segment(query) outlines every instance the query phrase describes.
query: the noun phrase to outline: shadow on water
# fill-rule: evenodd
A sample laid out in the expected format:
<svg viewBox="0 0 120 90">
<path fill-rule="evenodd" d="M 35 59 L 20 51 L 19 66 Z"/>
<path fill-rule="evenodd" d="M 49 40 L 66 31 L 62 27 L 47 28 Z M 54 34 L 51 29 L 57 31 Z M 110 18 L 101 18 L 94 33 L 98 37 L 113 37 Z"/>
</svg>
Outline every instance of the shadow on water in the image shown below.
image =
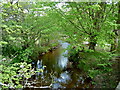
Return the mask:
<svg viewBox="0 0 120 90">
<path fill-rule="evenodd" d="M 69 45 L 69 43 L 65 42 L 59 41 L 61 45 L 61 47 L 60 47 L 55 50 L 51 52 L 49 52 L 45 54 L 44 55 L 39 57 L 39 60 L 34 63 L 35 64 L 36 62 L 36 69 L 44 69 L 44 72 L 40 73 L 37 73 L 36 78 L 34 80 L 35 84 L 32 85 L 39 87 L 42 86 L 49 86 L 49 85 L 53 88 L 57 89 L 58 88 L 85 88 L 89 86 L 90 86 L 90 81 L 86 80 L 84 76 L 83 78 L 83 74 L 82 71 L 79 70 L 75 68 L 70 67 L 70 63 L 67 56 L 66 55 L 68 54 L 68 50 L 66 50 Z M 44 65 L 47 67 L 43 68 L 43 66 Z"/>
</svg>

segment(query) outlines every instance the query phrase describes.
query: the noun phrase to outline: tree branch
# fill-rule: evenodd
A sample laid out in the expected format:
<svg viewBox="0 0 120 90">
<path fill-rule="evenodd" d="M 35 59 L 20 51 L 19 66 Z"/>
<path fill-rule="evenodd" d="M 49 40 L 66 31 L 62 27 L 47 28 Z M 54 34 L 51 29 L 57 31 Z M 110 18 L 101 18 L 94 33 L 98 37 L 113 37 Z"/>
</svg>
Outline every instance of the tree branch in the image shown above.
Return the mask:
<svg viewBox="0 0 120 90">
<path fill-rule="evenodd" d="M 56 8 L 58 7 L 54 8 L 58 13 L 59 13 L 68 21 L 77 29 L 80 30 L 80 27 L 78 26 L 73 22 L 69 19 L 65 18 L 65 14 L 63 14 L 61 9 L 59 8 L 60 11 L 59 12 Z M 88 34 L 89 34 L 89 33 L 85 31 L 81 31 Z M 84 30 L 83 26 L 81 26 L 83 30 Z"/>
</svg>

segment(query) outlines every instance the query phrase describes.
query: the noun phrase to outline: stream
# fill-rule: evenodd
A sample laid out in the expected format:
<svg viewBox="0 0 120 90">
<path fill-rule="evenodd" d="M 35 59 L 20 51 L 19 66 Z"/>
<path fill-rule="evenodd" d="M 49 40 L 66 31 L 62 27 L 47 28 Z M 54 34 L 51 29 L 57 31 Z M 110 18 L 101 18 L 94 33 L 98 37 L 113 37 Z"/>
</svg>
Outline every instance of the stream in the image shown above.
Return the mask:
<svg viewBox="0 0 120 90">
<path fill-rule="evenodd" d="M 68 50 L 66 50 L 69 45 L 69 43 L 65 42 L 59 41 L 61 45 L 60 47 L 56 49 L 41 56 L 39 56 L 39 60 L 34 63 L 36 63 L 35 67 L 39 69 L 43 69 L 43 71 L 43 73 L 37 73 L 37 75 L 33 78 L 33 82 L 35 82 L 31 85 L 38 87 L 43 86 L 50 86 L 50 87 L 55 89 L 62 88 L 82 88 L 91 87 L 91 81 L 85 78 L 87 77 L 84 77 L 84 73 L 78 69 L 72 67 L 72 65 L 70 61 L 69 63 L 68 57 L 66 55 L 68 54 Z M 43 64 L 45 67 L 43 68 Z"/>
</svg>

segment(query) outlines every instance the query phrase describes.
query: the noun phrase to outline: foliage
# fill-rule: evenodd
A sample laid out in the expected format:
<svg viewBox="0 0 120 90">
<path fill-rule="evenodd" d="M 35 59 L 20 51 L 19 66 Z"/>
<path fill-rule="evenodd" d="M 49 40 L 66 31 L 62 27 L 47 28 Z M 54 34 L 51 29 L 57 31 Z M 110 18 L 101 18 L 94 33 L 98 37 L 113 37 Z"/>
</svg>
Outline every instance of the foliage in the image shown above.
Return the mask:
<svg viewBox="0 0 120 90">
<path fill-rule="evenodd" d="M 35 72 L 33 68 L 32 70 L 31 64 L 27 64 L 26 62 L 18 63 L 16 63 L 11 65 L 9 64 L 8 66 L 8 62 L 4 61 L 2 62 L 5 64 L 0 64 L 0 73 L 1 71 L 0 76 L 0 82 L 4 89 L 5 88 L 23 88 L 23 85 L 24 87 L 27 83 L 27 81 L 30 77 L 31 79 L 31 76 L 35 74 Z"/>
<path fill-rule="evenodd" d="M 101 78 L 105 79 L 103 80 L 108 80 L 106 79 L 102 78 L 106 76 L 104 75 L 109 75 L 107 74 L 111 73 L 111 70 L 113 73 L 113 67 L 112 69 L 113 63 L 113 61 L 112 60 L 114 56 L 115 58 L 116 54 L 113 54 L 109 52 L 101 52 L 95 51 L 97 52 L 80 52 L 79 54 L 80 60 L 78 57 L 77 60 L 78 60 L 77 63 L 78 61 L 77 68 L 78 68 L 84 71 L 87 75 L 88 78 L 89 76 L 92 80 L 92 83 L 93 81 L 96 85 L 100 84 L 96 79 L 96 78 L 101 76 Z M 115 83 L 113 86 L 115 87 Z M 103 87 L 103 83 L 102 86 L 100 87 Z M 106 85 L 105 82 L 104 84 Z M 107 81 L 106 83 L 108 83 Z"/>
<path fill-rule="evenodd" d="M 31 59 L 36 60 L 39 54 L 39 53 L 46 52 L 51 48 L 56 46 L 58 45 L 57 40 L 59 37 L 59 32 L 57 32 L 58 27 L 53 23 L 55 21 L 50 19 L 48 15 L 45 14 L 45 12 L 49 10 L 45 9 L 44 10 L 42 5 L 41 7 L 42 2 L 41 4 L 37 3 L 34 5 L 33 3 L 30 7 L 26 7 L 29 5 L 26 3 L 17 2 L 14 4 L 10 3 L 2 3 L 2 10 L 3 8 L 2 17 L 3 15 L 2 22 L 2 27 L 3 35 L 2 39 L 3 39 L 0 44 L 2 44 L 3 50 L 3 56 L 8 56 L 12 58 L 15 57 L 13 62 L 19 62 L 24 60 L 26 62 L 31 62 Z M 43 10 L 42 12 L 40 11 Z"/>
<path fill-rule="evenodd" d="M 0 46 L 2 46 L 3 57 L 7 58 L 7 57 L 11 59 L 10 63 L 6 64 L 2 62 L 1 67 L 4 70 L 1 70 L 2 74 L 6 77 L 2 77 L 3 81 L 0 81 L 1 82 L 13 87 L 21 87 L 20 81 L 24 78 L 30 78 L 31 71 L 31 67 L 29 63 L 33 60 L 36 60 L 41 53 L 47 52 L 58 45 L 60 39 L 70 43 L 70 46 L 68 47 L 70 59 L 70 61 L 73 61 L 78 68 L 86 71 L 91 78 L 95 77 L 99 74 L 105 73 L 111 71 L 111 64 L 110 59 L 114 56 L 113 52 L 117 51 L 118 41 L 118 33 L 120 21 L 119 14 L 120 8 L 120 2 L 113 3 L 103 2 L 28 2 L 30 1 L 25 2 L 21 2 L 12 0 L 11 2 L 3 2 L 0 4 L 2 7 L 2 18 L 1 22 L 2 22 L 1 26 L 2 30 L 2 41 L 0 41 Z M 18 77 L 16 76 L 21 74 L 22 76 Z M 111 53 L 105 51 L 111 51 Z M 19 62 L 24 62 L 23 64 Z M 25 68 L 20 68 L 23 66 Z"/>
<path fill-rule="evenodd" d="M 67 41 L 76 46 L 78 46 L 79 43 L 80 45 L 81 46 L 86 47 L 83 43 L 84 41 L 88 41 L 89 43 L 89 49 L 95 49 L 96 44 L 103 46 L 107 43 L 108 45 L 108 43 L 112 44 L 114 41 L 114 36 L 116 36 L 113 30 L 117 28 L 118 24 L 116 24 L 117 16 L 116 16 L 118 9 L 117 7 L 116 9 L 116 4 L 112 3 L 113 4 L 108 4 L 103 2 L 97 3 L 92 2 L 88 3 L 80 2 L 66 2 L 68 3 L 64 3 L 63 6 L 65 8 L 58 8 L 56 7 L 55 9 L 61 16 L 62 17 L 60 22 L 58 22 L 62 28 L 64 32 L 63 33 L 67 35 L 70 38 L 67 38 Z M 66 10 L 68 11 L 63 11 Z M 109 11 L 109 16 L 108 14 Z M 114 11 L 114 15 L 113 13 Z"/>
</svg>

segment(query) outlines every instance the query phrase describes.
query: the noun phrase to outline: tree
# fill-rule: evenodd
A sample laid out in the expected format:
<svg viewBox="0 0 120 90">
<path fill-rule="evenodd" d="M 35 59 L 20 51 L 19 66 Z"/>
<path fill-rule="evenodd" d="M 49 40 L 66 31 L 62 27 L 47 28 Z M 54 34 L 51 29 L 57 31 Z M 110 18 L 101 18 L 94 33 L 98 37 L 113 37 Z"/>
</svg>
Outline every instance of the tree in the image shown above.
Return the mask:
<svg viewBox="0 0 120 90">
<path fill-rule="evenodd" d="M 10 58 L 14 56 L 17 58 L 15 58 L 18 62 L 18 60 L 22 60 L 29 61 L 28 58 L 30 59 L 31 56 L 36 58 L 33 59 L 36 59 L 39 54 L 39 53 L 46 52 L 53 47 L 54 47 L 59 44 L 56 42 L 58 42 L 57 38 L 59 38 L 59 32 L 57 32 L 58 28 L 55 23 L 56 21 L 53 19 L 52 21 L 50 17 L 46 12 L 50 12 L 49 10 L 50 6 L 49 8 L 44 8 L 45 6 L 40 2 L 33 3 L 27 2 L 19 2 L 12 4 L 14 3 L 7 2 L 9 3 L 3 3 L 3 13 L 2 11 L 3 17 L 3 27 L 2 25 L 3 33 L 3 41 L 7 43 L 8 44 L 3 45 L 3 55 L 5 56 L 9 56 Z"/>
<path fill-rule="evenodd" d="M 112 31 L 115 24 L 114 23 L 115 18 L 112 18 L 113 15 L 116 15 L 112 13 L 114 9 L 116 4 L 112 3 L 111 4 L 103 2 L 97 3 L 99 2 L 92 3 L 94 2 L 65 2 L 67 3 L 63 3 L 63 8 L 61 7 L 62 8 L 55 7 L 55 9 L 61 16 L 61 21 L 63 22 L 60 22 L 61 28 L 62 26 L 64 31 L 65 29 L 65 34 L 66 34 L 70 37 L 71 41 L 76 42 L 77 42 L 76 46 L 78 44 L 80 44 L 85 47 L 87 47 L 83 45 L 83 41 L 89 41 L 89 49 L 94 50 L 95 50 L 95 48 L 96 44 L 105 45 L 105 43 L 110 43 L 110 40 L 108 39 L 106 39 L 110 37 L 111 36 L 106 36 L 109 32 L 109 35 Z M 68 30 L 68 27 L 71 27 L 71 29 L 69 28 Z M 77 38 L 76 40 L 74 39 Z M 116 10 L 115 11 L 116 13 Z M 111 18 L 113 19 L 110 19 Z"/>
<path fill-rule="evenodd" d="M 119 35 L 120 25 L 119 27 L 120 22 L 119 17 L 120 19 L 120 13 L 119 15 L 120 11 L 120 2 L 118 2 L 117 5 L 118 9 L 117 7 L 117 13 L 115 17 L 117 17 L 116 22 L 116 26 L 113 31 L 114 34 L 113 39 L 113 43 L 111 45 L 111 50 L 109 51 L 114 52 L 116 51 L 118 46 Z"/>
</svg>

